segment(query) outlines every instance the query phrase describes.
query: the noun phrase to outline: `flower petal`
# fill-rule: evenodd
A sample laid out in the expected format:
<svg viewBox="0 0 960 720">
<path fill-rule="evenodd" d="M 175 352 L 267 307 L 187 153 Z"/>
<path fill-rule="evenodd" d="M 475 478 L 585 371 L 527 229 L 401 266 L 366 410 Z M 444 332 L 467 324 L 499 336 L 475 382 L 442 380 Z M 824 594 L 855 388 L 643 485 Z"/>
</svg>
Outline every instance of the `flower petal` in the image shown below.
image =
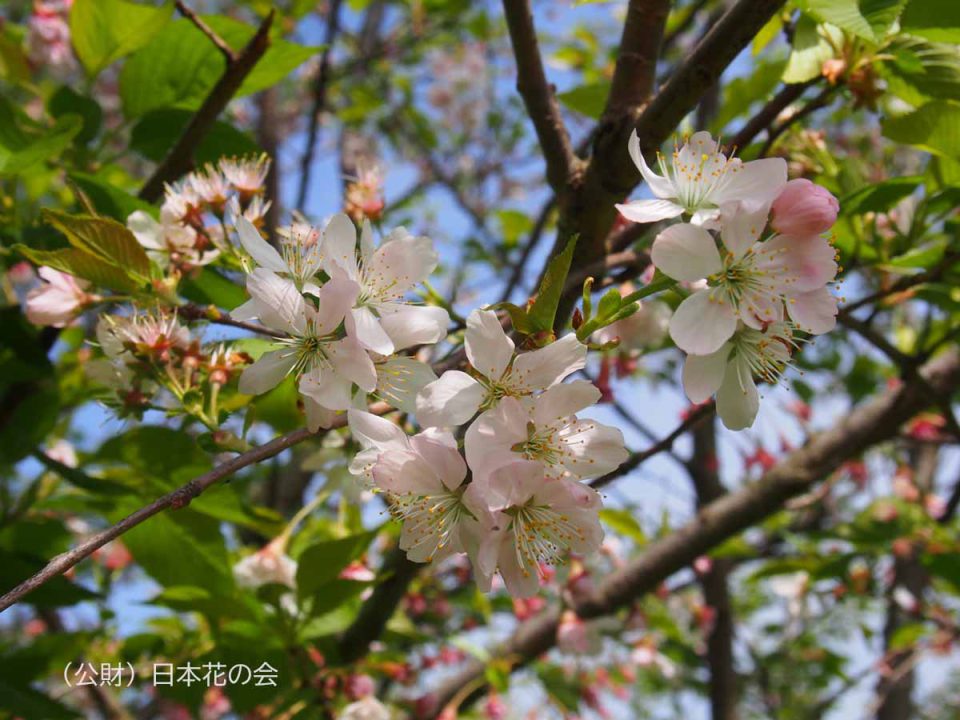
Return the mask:
<svg viewBox="0 0 960 720">
<path fill-rule="evenodd" d="M 748 364 L 744 357 L 740 356 L 729 363 L 721 386 L 717 394 L 717 411 L 724 425 L 731 430 L 741 430 L 751 426 L 755 419 L 759 409 L 759 394 Z"/>
<path fill-rule="evenodd" d="M 525 405 L 515 398 L 505 396 L 496 407 L 486 411 L 468 428 L 464 440 L 464 448 L 466 460 L 473 473 L 474 479 L 483 481 L 500 467 L 524 459 L 520 454 L 513 452 L 513 446 L 527 440 L 530 415 Z"/>
<path fill-rule="evenodd" d="M 426 385 L 438 379 L 429 365 L 412 357 L 402 356 L 395 356 L 382 363 L 375 363 L 377 374 L 377 383 L 376 394 L 394 407 L 408 413 L 416 415 L 417 410 L 416 402 L 418 395 Z"/>
<path fill-rule="evenodd" d="M 694 403 L 701 403 L 705 401 L 718 391 L 723 381 L 732 346 L 728 343 L 715 352 L 707 355 L 687 355 L 682 373 L 683 385 L 688 398 Z"/>
<path fill-rule="evenodd" d="M 475 310 L 468 316 L 465 337 L 465 347 L 468 358 L 473 367 L 492 380 L 499 380 L 507 368 L 513 356 L 515 346 L 513 342 L 506 334 L 495 312 L 484 310 Z"/>
<path fill-rule="evenodd" d="M 249 395 L 259 395 L 277 386 L 293 369 L 296 363 L 296 354 L 288 350 L 277 350 L 265 353 L 252 365 L 244 369 L 239 380 L 238 388 L 241 393 Z"/>
<path fill-rule="evenodd" d="M 340 377 L 344 378 L 360 387 L 365 392 L 373 392 L 377 385 L 377 375 L 375 366 L 367 353 L 357 340 L 347 337 L 337 342 L 328 344 L 325 349 L 328 358 L 334 370 Z"/>
<path fill-rule="evenodd" d="M 260 233 L 246 217 L 238 216 L 235 221 L 238 237 L 241 245 L 260 267 L 279 273 L 289 273 L 290 269 L 277 250 L 264 240 Z"/>
<path fill-rule="evenodd" d="M 351 317 L 353 324 L 352 334 L 365 348 L 384 356 L 390 355 L 396 350 L 390 337 L 381 326 L 380 321 L 369 308 L 365 307 L 351 309 Z"/>
<path fill-rule="evenodd" d="M 316 369 L 301 376 L 298 388 L 300 393 L 312 399 L 325 409 L 333 411 L 340 410 L 347 410 L 352 407 L 351 382 L 335 372 L 324 372 Z"/>
<path fill-rule="evenodd" d="M 741 258 L 757 241 L 767 223 L 768 207 L 764 206 L 753 212 L 746 211 L 740 202 L 731 202 L 724 205 L 720 210 L 721 234 L 721 239 L 725 247 L 737 258 Z"/>
<path fill-rule="evenodd" d="M 349 427 L 352 435 L 364 449 L 375 448 L 381 451 L 390 450 L 405 450 L 409 448 L 409 441 L 405 432 L 395 423 L 368 412 L 356 409 L 348 409 L 347 414 Z"/>
<path fill-rule="evenodd" d="M 316 294 L 318 300 L 315 318 L 315 331 L 317 335 L 322 336 L 332 333 L 339 326 L 353 306 L 359 293 L 360 286 L 355 282 L 341 275 L 331 279 L 322 286 Z"/>
<path fill-rule="evenodd" d="M 628 220 L 639 223 L 649 223 L 680 216 L 684 211 L 683 207 L 667 199 L 641 199 L 614 205 L 622 216 Z"/>
<path fill-rule="evenodd" d="M 357 249 L 357 235 L 356 228 L 352 220 L 345 213 L 337 213 L 330 220 L 325 229 L 322 241 L 326 249 L 324 265 L 329 275 L 334 276 L 338 269 L 345 273 L 350 280 L 357 280 L 359 276 L 356 253 Z"/>
<path fill-rule="evenodd" d="M 321 427 L 325 429 L 331 427 L 336 413 L 320 405 L 309 396 L 303 396 L 303 400 L 308 429 L 312 432 L 317 432 Z"/>
<path fill-rule="evenodd" d="M 651 256 L 654 266 L 667 275 L 677 280 L 690 282 L 703 279 L 723 269 L 723 264 L 713 236 L 702 228 L 690 224 L 682 223 L 668 227 L 656 237 L 652 247 Z"/>
<path fill-rule="evenodd" d="M 521 354 L 516 358 L 509 376 L 510 384 L 519 390 L 527 392 L 548 388 L 585 366 L 587 351 L 587 347 L 577 339 L 575 334 L 571 333 L 543 348 Z"/>
<path fill-rule="evenodd" d="M 390 337 L 396 350 L 401 350 L 415 345 L 436 343 L 446 337 L 450 322 L 449 313 L 444 308 L 433 306 L 425 306 L 391 303 L 378 306 L 380 314 L 380 325 Z"/>
<path fill-rule="evenodd" d="M 578 380 L 573 382 L 555 385 L 549 388 L 536 398 L 534 409 L 534 420 L 537 425 L 546 425 L 554 423 L 597 403 L 601 397 L 601 391 L 588 380 Z"/>
<path fill-rule="evenodd" d="M 641 150 L 638 134 L 634 129 L 628 142 L 628 151 L 631 158 L 643 177 L 644 181 L 656 197 L 668 199 L 676 196 L 676 192 L 670 180 L 655 173 L 647 164 Z"/>
<path fill-rule="evenodd" d="M 802 329 L 813 334 L 822 334 L 828 332 L 836 326 L 837 306 L 837 300 L 826 287 L 787 298 L 787 310 L 792 320 Z"/>
<path fill-rule="evenodd" d="M 728 202 L 742 202 L 745 210 L 752 212 L 762 207 L 768 207 L 780 193 L 787 181 L 787 166 L 784 158 L 767 158 L 740 164 L 728 170 L 721 184 L 710 196 L 713 203 L 720 206 Z M 737 159 L 729 161 L 740 163 Z"/>
<path fill-rule="evenodd" d="M 438 255 L 433 246 L 433 242 L 429 238 L 406 235 L 382 245 L 374 254 L 368 266 L 364 268 L 367 289 L 371 295 L 383 300 L 400 298 L 416 285 L 426 280 L 436 267 L 438 262 Z"/>
<path fill-rule="evenodd" d="M 728 303 L 712 299 L 710 288 L 704 288 L 684 300 L 677 309 L 670 323 L 670 334 L 677 346 L 689 354 L 706 355 L 717 351 L 735 332 L 737 325 L 737 319 L 733 309 Z"/>
<path fill-rule="evenodd" d="M 295 335 L 301 335 L 306 327 L 306 306 L 300 293 L 293 283 L 264 268 L 256 268 L 247 278 L 247 290 L 259 305 L 259 317 L 265 324 L 279 330 Z"/>
<path fill-rule="evenodd" d="M 436 431 L 430 430 L 418 434 L 410 439 L 410 445 L 423 459 L 448 490 L 454 490 L 461 485 L 466 476 L 467 466 L 463 458 L 456 446 L 456 441 L 451 433 L 445 432 L 435 435 Z"/>
<path fill-rule="evenodd" d="M 416 404 L 417 408 L 416 415 L 418 422 L 424 427 L 443 427 L 460 425 L 471 419 L 477 412 L 485 396 L 485 390 L 479 382 L 466 373 L 454 370 L 443 373 L 439 379 L 425 386 L 419 395 Z"/>
<path fill-rule="evenodd" d="M 160 223 L 147 213 L 138 209 L 128 217 L 126 223 L 127 227 L 135 237 L 142 247 L 152 250 L 163 250 L 167 247 L 162 241 L 163 227 Z"/>
</svg>

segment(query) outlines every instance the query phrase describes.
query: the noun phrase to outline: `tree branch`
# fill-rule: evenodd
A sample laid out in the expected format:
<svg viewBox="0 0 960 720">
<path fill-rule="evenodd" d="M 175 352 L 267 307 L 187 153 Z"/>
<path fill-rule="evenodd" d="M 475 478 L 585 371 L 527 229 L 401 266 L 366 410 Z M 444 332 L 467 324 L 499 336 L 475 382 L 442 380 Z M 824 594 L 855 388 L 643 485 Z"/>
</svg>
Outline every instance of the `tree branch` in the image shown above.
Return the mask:
<svg viewBox="0 0 960 720">
<path fill-rule="evenodd" d="M 807 444 L 784 458 L 757 482 L 729 494 L 702 508 L 695 519 L 672 533 L 649 544 L 643 553 L 600 583 L 592 595 L 577 603 L 574 609 L 581 618 L 587 619 L 611 613 L 654 589 L 664 580 L 712 548 L 782 509 L 787 500 L 806 491 L 820 480 L 834 471 L 848 458 L 861 453 L 869 447 L 893 437 L 900 425 L 928 405 L 926 395 L 915 382 L 907 382 L 847 414 L 832 430 L 813 436 Z M 516 665 L 525 664 L 550 648 L 555 641 L 559 622 L 559 609 L 552 609 L 520 625 L 510 640 L 492 651 L 493 656 L 512 659 Z M 952 348 L 923 367 L 922 375 L 939 393 L 953 393 L 960 384 L 960 350 Z M 462 669 L 434 691 L 442 709 L 464 686 L 475 684 L 482 689 L 485 664 L 472 658 Z"/>
<path fill-rule="evenodd" d="M 609 96 L 603 116 L 607 119 L 616 119 L 624 113 L 645 103 L 653 91 L 656 77 L 656 69 L 666 22 L 670 9 L 670 0 L 630 0 L 628 7 Z"/>
<path fill-rule="evenodd" d="M 269 33 L 274 15 L 272 10 L 242 51 L 232 60 L 228 58 L 224 72 L 184 130 L 180 137 L 140 191 L 139 198 L 153 203 L 162 196 L 165 184 L 173 181 L 190 171 L 193 166 L 193 155 L 199 144 L 213 126 L 217 118 L 239 89 L 245 79 L 269 47 Z"/>
<path fill-rule="evenodd" d="M 0 612 L 5 610 L 31 592 L 55 577 L 64 573 L 101 547 L 165 509 L 179 509 L 187 506 L 191 501 L 217 482 L 232 475 L 243 468 L 272 457 L 297 444 L 317 435 L 304 427 L 282 436 L 241 454 L 203 474 L 127 516 L 109 528 L 95 534 L 72 549 L 57 556 L 39 571 L 0 598 Z M 384 403 L 377 403 L 370 408 L 371 413 L 382 414 L 391 408 Z M 346 423 L 346 416 L 340 416 L 334 420 L 332 428 L 343 427 Z"/>
<path fill-rule="evenodd" d="M 517 89 L 522 98 L 533 124 L 545 157 L 547 181 L 557 194 L 561 195 L 580 162 L 574 155 L 569 136 L 561 116 L 559 107 L 544 70 L 529 0 L 504 0 L 503 5 L 517 67 Z"/>
</svg>

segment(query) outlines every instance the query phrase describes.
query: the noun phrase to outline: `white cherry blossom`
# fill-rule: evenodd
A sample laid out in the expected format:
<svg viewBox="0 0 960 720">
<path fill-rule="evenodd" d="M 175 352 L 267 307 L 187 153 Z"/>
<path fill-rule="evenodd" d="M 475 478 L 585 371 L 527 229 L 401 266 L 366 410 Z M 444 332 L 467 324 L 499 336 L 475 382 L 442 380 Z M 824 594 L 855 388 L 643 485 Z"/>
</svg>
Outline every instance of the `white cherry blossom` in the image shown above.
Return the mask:
<svg viewBox="0 0 960 720">
<path fill-rule="evenodd" d="M 688 355 L 683 370 L 683 382 L 686 393 L 692 402 L 700 404 L 716 393 L 718 414 L 726 427 L 732 430 L 739 430 L 752 426 L 759 409 L 759 395 L 755 377 L 774 385 L 789 364 L 792 352 L 799 346 L 790 323 L 776 321 L 760 331 L 741 324 L 731 338 L 716 351 L 707 355 Z"/>
<path fill-rule="evenodd" d="M 246 252 L 251 256 L 258 266 L 290 278 L 299 289 L 317 286 L 312 281 L 323 266 L 324 256 L 322 237 L 320 233 L 311 227 L 303 225 L 295 225 L 286 229 L 279 242 L 279 251 L 267 242 L 253 224 L 243 216 L 234 219 L 239 241 Z"/>
<path fill-rule="evenodd" d="M 697 132 L 681 147 L 673 151 L 671 163 L 658 153 L 659 166 L 662 176 L 650 169 L 642 154 L 638 135 L 634 130 L 628 144 L 629 154 L 656 199 L 630 201 L 616 206 L 624 217 L 631 221 L 646 223 L 677 217 L 685 213 L 692 216 L 691 222 L 698 225 L 709 223 L 717 218 L 722 207 L 730 203 L 741 203 L 746 211 L 753 212 L 769 206 L 787 182 L 787 164 L 782 158 L 768 158 L 745 163 L 734 157 L 729 158 L 720 151 L 718 143 L 706 132 Z"/>
<path fill-rule="evenodd" d="M 507 335 L 494 311 L 474 310 L 468 318 L 465 336 L 465 349 L 474 373 L 453 370 L 445 372 L 438 380 L 424 387 L 417 401 L 417 419 L 423 426 L 454 426 L 463 424 L 479 412 L 494 407 L 503 397 L 524 397 L 552 386 L 585 365 L 587 349 L 572 333 L 543 348 L 515 356 L 515 345 Z"/>
<path fill-rule="evenodd" d="M 239 382 L 240 391 L 247 394 L 261 394 L 273 388 L 291 373 L 299 377 L 299 390 L 304 399 L 309 427 L 313 428 L 328 425 L 334 412 L 351 408 L 354 384 L 367 393 L 374 391 L 377 383 L 376 370 L 369 356 L 356 339 L 340 331 L 340 326 L 353 304 L 359 289 L 357 284 L 345 278 L 333 278 L 317 291 L 317 308 L 306 301 L 294 284 L 265 269 L 259 268 L 248 276 L 247 289 L 259 306 L 270 310 L 259 317 L 267 326 L 286 335 L 278 339 L 282 346 L 266 353 L 244 370 Z"/>
<path fill-rule="evenodd" d="M 670 322 L 670 334 L 678 346 L 689 353 L 704 355 L 717 351 L 736 330 L 738 320 L 756 329 L 783 319 L 784 306 L 792 319 L 801 329 L 814 334 L 827 333 L 835 324 L 837 305 L 827 286 L 837 273 L 836 252 L 825 237 L 813 236 L 800 238 L 778 235 L 764 241 L 757 241 L 766 221 L 766 209 L 753 213 L 738 212 L 723 217 L 721 237 L 726 250 L 722 257 L 712 234 L 701 227 L 684 223 L 671 226 L 659 234 L 654 242 L 651 255 L 655 266 L 675 280 L 691 282 L 706 279 L 707 284 L 682 302 Z"/>
<path fill-rule="evenodd" d="M 528 597 L 537 593 L 542 565 L 554 565 L 565 561 L 569 552 L 587 555 L 597 550 L 604 538 L 598 515 L 601 501 L 596 491 L 582 483 L 565 479 L 550 478 L 545 474 L 543 465 L 535 461 L 521 460 L 497 469 L 484 483 L 476 483 L 478 496 L 484 498 L 493 514 L 489 527 L 484 529 L 474 568 L 479 586 L 485 592 L 490 591 L 493 573 L 498 572 L 513 597 Z"/>
<path fill-rule="evenodd" d="M 588 419 L 580 419 L 574 414 L 600 401 L 601 393 L 591 382 L 582 380 L 551 387 L 535 398 L 523 401 L 505 396 L 496 408 L 484 412 L 469 428 L 465 437 L 466 457 L 476 480 L 482 480 L 501 466 L 525 459 L 542 463 L 549 477 L 591 478 L 605 474 L 617 468 L 628 456 L 622 433 L 619 429 Z"/>
<path fill-rule="evenodd" d="M 220 251 L 204 240 L 198 243 L 198 234 L 194 228 L 181 223 L 170 209 L 165 207 L 161 211 L 159 221 L 143 211 L 137 210 L 129 216 L 126 225 L 151 258 L 165 268 L 172 266 L 202 266 L 210 263 L 219 257 Z"/>
<path fill-rule="evenodd" d="M 85 306 L 97 300 L 98 296 L 88 293 L 89 282 L 52 268 L 44 266 L 39 268 L 38 273 L 43 282 L 27 294 L 25 312 L 28 320 L 35 325 L 49 325 L 55 327 L 63 327 L 77 316 Z"/>
<path fill-rule="evenodd" d="M 445 338 L 450 316 L 445 309 L 433 306 L 417 305 L 404 301 L 404 296 L 430 276 L 439 261 L 430 238 L 412 236 L 403 228 L 397 228 L 386 237 L 378 248 L 374 247 L 372 231 L 369 221 L 364 221 L 358 245 L 356 227 L 347 215 L 340 213 L 331 219 L 324 232 L 326 251 L 325 270 L 332 277 L 342 273 L 360 286 L 360 293 L 348 319 L 358 340 L 369 350 L 385 356 L 414 345 L 435 343 Z"/>
</svg>

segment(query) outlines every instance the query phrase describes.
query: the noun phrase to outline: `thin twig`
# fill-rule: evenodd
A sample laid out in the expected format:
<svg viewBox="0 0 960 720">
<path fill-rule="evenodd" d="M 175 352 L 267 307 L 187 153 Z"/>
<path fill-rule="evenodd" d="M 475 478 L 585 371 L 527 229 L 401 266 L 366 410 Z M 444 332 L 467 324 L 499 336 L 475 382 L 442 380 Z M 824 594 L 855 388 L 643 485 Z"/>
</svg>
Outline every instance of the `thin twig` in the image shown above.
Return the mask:
<svg viewBox="0 0 960 720">
<path fill-rule="evenodd" d="M 278 333 L 258 324 L 233 319 L 228 313 L 224 313 L 213 307 L 214 313 L 209 308 L 190 303 L 178 307 L 177 312 L 187 320 L 202 320 L 216 324 L 234 327 L 258 334 L 277 338 Z"/>
<path fill-rule="evenodd" d="M 313 91 L 313 100 L 304 150 L 301 161 L 300 181 L 295 208 L 304 211 L 318 137 L 320 118 L 325 109 L 327 91 L 330 75 L 330 59 L 339 29 L 339 17 L 343 0 L 332 0 L 327 18 L 324 45 Z"/>
<path fill-rule="evenodd" d="M 556 207 L 556 196 L 552 195 L 544 204 L 539 213 L 517 261 L 514 265 L 511 274 L 500 298 L 500 302 L 505 302 L 509 300 L 514 290 L 520 282 L 528 260 L 534 250 L 540 242 L 549 219 Z"/>
<path fill-rule="evenodd" d="M 236 62 L 239 58 L 235 51 L 231 48 L 227 42 L 222 38 L 197 14 L 180 0 L 176 0 L 175 5 L 180 14 L 194 24 L 217 48 L 223 54 L 228 66 Z"/>
</svg>

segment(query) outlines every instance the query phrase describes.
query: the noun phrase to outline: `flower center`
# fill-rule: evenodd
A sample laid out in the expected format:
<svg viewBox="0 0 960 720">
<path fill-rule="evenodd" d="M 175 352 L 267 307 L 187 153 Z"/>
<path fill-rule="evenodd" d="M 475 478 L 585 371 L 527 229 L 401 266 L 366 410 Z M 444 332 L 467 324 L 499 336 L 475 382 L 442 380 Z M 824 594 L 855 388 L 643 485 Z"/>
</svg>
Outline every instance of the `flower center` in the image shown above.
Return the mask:
<svg viewBox="0 0 960 720">
<path fill-rule="evenodd" d="M 518 564 L 525 576 L 529 576 L 531 569 L 539 570 L 539 564 L 557 564 L 564 559 L 574 541 L 585 541 L 584 532 L 565 515 L 548 506 L 536 505 L 532 499 L 527 504 L 509 509 L 505 513 L 512 517 L 512 531 L 514 536 L 516 557 Z"/>
<path fill-rule="evenodd" d="M 777 383 L 782 374 L 791 364 L 791 357 L 794 351 L 799 349 L 801 341 L 794 337 L 793 329 L 789 323 L 777 323 L 768 327 L 765 333 L 751 328 L 743 328 L 730 339 L 733 344 L 733 354 L 744 358 L 752 375 L 772 384 Z"/>
<path fill-rule="evenodd" d="M 436 554 L 446 549 L 453 540 L 454 532 L 462 520 L 473 517 L 462 501 L 462 490 L 432 495 L 391 495 L 390 512 L 395 518 L 403 523 L 405 532 L 411 541 L 408 551 L 417 548 L 427 547 L 429 554 L 427 561 L 431 561 Z"/>
</svg>

